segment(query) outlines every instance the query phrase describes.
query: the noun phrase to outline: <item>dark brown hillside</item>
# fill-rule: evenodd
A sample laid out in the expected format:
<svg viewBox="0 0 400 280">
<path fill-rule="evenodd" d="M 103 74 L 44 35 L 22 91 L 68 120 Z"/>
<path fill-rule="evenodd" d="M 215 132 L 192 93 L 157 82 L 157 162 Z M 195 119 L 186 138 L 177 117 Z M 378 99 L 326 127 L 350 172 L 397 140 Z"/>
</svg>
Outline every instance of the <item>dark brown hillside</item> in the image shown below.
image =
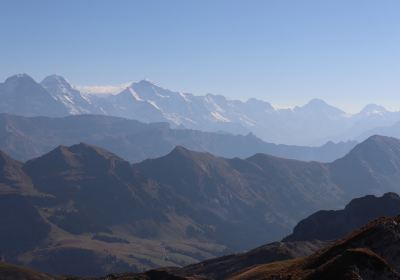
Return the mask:
<svg viewBox="0 0 400 280">
<path fill-rule="evenodd" d="M 156 218 L 150 212 L 145 210 L 145 203 L 149 198 L 143 189 L 140 189 L 143 182 L 136 180 L 129 163 L 100 148 L 81 143 L 70 147 L 61 146 L 49 153 L 39 158 L 26 162 L 24 168 L 31 177 L 36 188 L 43 192 L 54 195 L 55 199 L 60 205 L 57 209 L 52 211 L 49 219 L 68 232 L 77 234 L 85 232 L 109 231 L 109 226 L 136 220 Z M 73 201 L 73 205 L 64 204 L 69 201 Z"/>
<path fill-rule="evenodd" d="M 357 279 L 368 280 L 393 280 L 400 279 L 399 269 L 400 263 L 398 254 L 400 237 L 400 216 L 392 218 L 382 218 L 375 220 L 356 230 L 342 239 L 321 249 L 307 257 L 297 257 L 308 250 L 315 250 L 316 244 L 303 242 L 270 244 L 253 250 L 248 253 L 214 259 L 180 269 L 176 268 L 168 268 L 152 270 L 138 274 L 133 273 L 111 274 L 107 276 L 95 278 L 83 278 L 75 277 L 65 278 L 70 280 L 74 279 L 99 280 L 111 279 L 122 280 L 156 280 L 163 279 L 168 280 L 199 279 L 264 280 L 312 280 L 323 279 L 334 280 L 338 279 L 349 280 Z M 46 275 L 19 267 L 15 267 L 5 264 L 0 264 L 0 275 L 24 277 L 14 279 L 22 279 L 33 280 L 48 279 Z M 281 261 L 270 262 L 271 258 L 281 260 Z"/>
<path fill-rule="evenodd" d="M 216 157 L 210 154 L 189 151 L 183 147 L 179 147 L 163 158 L 147 160 L 133 166 L 145 176 L 166 186 L 178 197 L 186 202 L 175 210 L 180 214 L 190 213 L 197 224 L 194 230 L 190 230 L 191 234 L 198 237 L 203 236 L 214 239 L 237 250 L 241 250 L 265 242 L 267 236 L 275 239 L 292 224 L 294 220 L 313 209 L 329 205 L 333 206 L 341 200 L 340 195 L 341 191 L 333 185 L 324 186 L 320 192 L 331 194 L 325 198 L 320 196 L 316 193 L 306 194 L 306 189 L 310 189 L 317 185 L 305 184 L 301 179 L 303 171 L 311 164 L 271 157 L 270 166 L 263 167 L 263 163 L 258 164 L 251 159 L 245 160 L 236 159 L 230 160 Z M 287 171 L 293 169 L 291 176 L 287 176 Z M 304 166 L 304 168 L 293 168 L 298 165 Z M 278 203 L 285 200 L 285 204 Z M 323 164 L 317 165 L 323 168 Z"/>
<path fill-rule="evenodd" d="M 54 280 L 58 279 L 61 280 L 61 278 L 54 277 L 47 274 L 38 272 L 24 267 L 21 267 L 5 263 L 0 263 L 0 279 L 5 280 Z"/>
<path fill-rule="evenodd" d="M 319 251 L 307 258 L 288 261 L 279 263 L 279 262 L 252 267 L 237 274 L 231 279 L 283 279 L 291 279 L 295 280 L 300 279 L 342 279 L 346 280 L 357 279 L 363 279 L 367 280 L 372 279 L 384 280 L 393 279 L 400 279 L 400 275 L 398 272 L 400 263 L 398 255 L 399 247 L 400 230 L 399 225 L 400 220 L 397 216 L 396 218 L 382 218 L 374 221 L 355 231 L 343 239 L 326 248 Z"/>
<path fill-rule="evenodd" d="M 364 225 L 370 221 L 383 216 L 395 216 L 400 214 L 400 197 L 394 193 L 387 193 L 380 197 L 370 195 L 352 200 L 343 210 L 321 210 L 311 215 L 298 223 L 294 229 L 292 234 L 286 237 L 283 241 L 291 241 L 312 240 L 316 239 L 321 240 L 335 240 L 344 236 L 353 230 Z"/>
<path fill-rule="evenodd" d="M 39 245 L 42 245 L 50 231 L 50 226 L 41 216 L 38 211 L 25 197 L 15 194 L 0 195 L 0 254 L 7 259 L 14 258 L 17 254 L 34 248 Z"/>
<path fill-rule="evenodd" d="M 0 151 L 0 194 L 13 193 L 28 194 L 32 195 L 38 193 L 34 188 L 28 175 L 24 172 L 22 167 L 22 163 L 14 160 L 4 153 L 5 152 Z"/>
<path fill-rule="evenodd" d="M 196 276 L 200 278 L 213 279 L 226 279 L 242 270 L 252 266 L 273 262 L 308 256 L 327 245 L 329 242 L 311 241 L 307 241 L 305 242 L 275 242 L 257 248 L 244 253 L 230 255 L 208 260 L 195 264 L 184 267 L 176 271 L 175 274 L 188 277 L 192 277 Z"/>
<path fill-rule="evenodd" d="M 354 188 L 344 178 L 354 171 L 348 166 L 340 167 L 340 161 L 330 164 L 289 160 L 259 154 L 247 159 L 227 159 L 178 147 L 166 156 L 132 165 L 104 149 L 86 144 L 80 144 L 69 147 L 61 146 L 40 157 L 21 164 L 3 156 L 6 167 L 0 171 L 6 189 L 32 189 L 41 195 L 27 198 L 28 203 L 50 227 L 50 231 L 43 240 L 35 244 L 37 248 L 18 253 L 16 262 L 36 265 L 45 271 L 51 271 L 53 258 L 45 256 L 63 256 L 78 248 L 93 252 L 88 263 L 99 265 L 98 275 L 108 272 L 118 272 L 127 267 L 134 271 L 141 271 L 160 266 L 182 266 L 225 254 L 246 250 L 279 239 L 288 234 L 297 221 L 320 209 L 339 209 L 350 199 L 350 195 L 361 190 L 357 184 Z M 373 148 L 378 144 L 383 164 L 392 163 L 390 172 L 382 171 L 362 147 L 354 150 L 347 156 L 365 170 L 373 170 L 373 173 L 361 172 L 356 167 L 354 178 L 368 175 L 366 193 L 373 188 L 378 192 L 400 188 L 396 179 L 400 174 L 400 169 L 396 170 L 396 148 L 400 141 L 374 137 L 361 144 Z M 373 218 L 375 214 L 355 207 L 355 214 Z M 116 259 L 113 266 L 107 267 L 101 260 L 110 257 Z M 21 187 L 13 187 L 12 182 L 22 178 Z M 341 228 L 333 223 L 332 228 Z M 69 273 L 61 270 L 56 273 Z M 83 271 L 82 267 L 74 271 Z"/>
</svg>

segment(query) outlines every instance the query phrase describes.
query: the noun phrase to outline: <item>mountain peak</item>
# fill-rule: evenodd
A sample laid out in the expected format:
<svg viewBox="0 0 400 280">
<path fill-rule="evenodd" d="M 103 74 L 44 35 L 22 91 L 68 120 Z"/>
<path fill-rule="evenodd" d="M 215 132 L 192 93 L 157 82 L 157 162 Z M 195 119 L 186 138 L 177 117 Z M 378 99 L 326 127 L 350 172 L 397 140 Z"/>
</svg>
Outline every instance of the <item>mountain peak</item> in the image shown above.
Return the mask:
<svg viewBox="0 0 400 280">
<path fill-rule="evenodd" d="M 322 113 L 324 114 L 333 116 L 334 115 L 343 115 L 344 111 L 327 103 L 323 100 L 321 99 L 316 98 L 312 99 L 306 104 L 300 107 L 297 106 L 293 109 L 296 111 L 301 111 L 305 112 L 318 113 L 318 114 Z"/>
<path fill-rule="evenodd" d="M 391 215 L 394 213 L 384 213 L 378 211 L 378 210 L 382 209 L 386 210 L 391 207 L 388 205 L 394 204 L 396 211 L 400 209 L 400 197 L 397 193 L 389 192 L 379 197 L 372 195 L 368 195 L 360 198 L 356 198 L 352 200 L 346 205 L 345 210 L 361 213 L 367 214 L 367 212 L 372 210 L 367 210 L 373 206 L 374 210 L 372 211 L 377 211 L 380 213 L 369 219 L 371 220 L 378 217 L 380 215 Z"/>
<path fill-rule="evenodd" d="M 200 152 L 195 152 L 188 149 L 180 145 L 179 145 L 175 147 L 170 153 L 165 156 L 168 157 L 191 157 L 195 154 L 199 153 Z"/>
<path fill-rule="evenodd" d="M 119 158 L 119 157 L 108 151 L 99 147 L 82 142 L 81 143 L 73 145 L 68 148 L 70 151 L 74 153 L 83 155 L 84 154 L 91 154 L 108 160 L 110 159 L 114 159 L 123 160 Z"/>
<path fill-rule="evenodd" d="M 110 152 L 95 146 L 83 143 L 80 143 L 69 147 L 61 145 L 48 153 L 38 158 L 30 160 L 26 163 L 26 167 L 31 174 L 40 173 L 44 170 L 50 174 L 62 174 L 67 171 L 72 172 L 77 175 L 87 171 L 90 174 L 94 174 L 97 176 L 106 172 L 111 172 L 121 167 L 125 170 L 130 170 L 130 164 Z"/>
<path fill-rule="evenodd" d="M 323 106 L 321 105 L 326 106 L 331 106 L 324 101 L 324 100 L 318 98 L 314 98 L 312 99 L 306 104 L 312 106 L 316 105 L 321 106 L 319 105 Z"/>
<path fill-rule="evenodd" d="M 369 115 L 376 114 L 382 114 L 388 112 L 386 108 L 380 105 L 374 104 L 368 104 L 361 110 L 359 114 Z"/>
<path fill-rule="evenodd" d="M 192 152 L 183 146 L 179 145 L 178 145 L 170 152 L 173 153 L 180 153 L 180 154 L 184 153 L 188 153 Z"/>
<path fill-rule="evenodd" d="M 6 79 L 4 84 L 6 85 L 10 85 L 23 82 L 33 83 L 37 84 L 36 83 L 32 77 L 27 74 L 23 73 L 19 74 L 17 74 L 9 77 Z"/>
<path fill-rule="evenodd" d="M 292 241 L 311 240 L 315 239 L 322 240 L 332 240 L 340 238 L 351 232 L 353 230 L 373 220 L 383 216 L 394 216 L 398 214 L 400 210 L 400 196 L 394 193 L 386 193 L 379 197 L 372 195 L 368 195 L 351 200 L 345 207 L 343 210 L 324 210 L 316 212 L 298 223 L 295 227 L 292 234 L 285 238 L 284 241 Z"/>
<path fill-rule="evenodd" d="M 186 148 L 180 145 L 178 145 L 169 153 L 163 157 L 162 157 L 155 159 L 156 161 L 165 162 L 168 164 L 174 163 L 185 164 L 189 162 L 194 163 L 206 162 L 210 162 L 218 158 L 211 154 L 204 152 L 193 151 Z"/>
<path fill-rule="evenodd" d="M 50 75 L 45 78 L 40 84 L 52 94 L 55 95 L 64 94 L 68 94 L 76 91 L 71 85 L 64 77 L 57 75 Z"/>
<path fill-rule="evenodd" d="M 121 159 L 110 152 L 96 146 L 88 144 L 81 142 L 81 143 L 70 146 L 61 145 L 57 147 L 48 153 L 36 159 L 30 160 L 33 161 L 42 158 L 46 158 L 51 157 L 55 159 L 62 157 L 66 162 L 70 162 L 70 159 L 76 159 L 78 158 L 83 159 L 87 157 L 110 160 L 108 159 Z"/>
<path fill-rule="evenodd" d="M 325 101 L 321 99 L 317 98 L 314 98 L 312 99 L 304 105 L 299 108 L 313 108 L 311 109 L 320 108 L 333 108 L 337 109 L 337 108 L 329 104 Z"/>
<path fill-rule="evenodd" d="M 154 82 L 147 79 L 146 79 L 139 80 L 141 81 L 131 83 L 129 87 L 135 90 L 137 89 L 140 90 L 153 90 L 153 88 L 160 88 L 161 90 L 161 87 L 160 87 L 155 83 Z"/>
<path fill-rule="evenodd" d="M 59 75 L 53 74 L 54 75 L 50 75 L 44 78 L 41 83 L 42 85 L 55 84 L 67 85 L 70 86 L 70 83 L 63 77 Z"/>
<path fill-rule="evenodd" d="M 150 80 L 148 79 L 143 79 L 139 81 L 134 83 L 135 84 L 141 85 L 145 86 L 143 85 L 151 86 L 155 86 L 156 84 Z"/>
<path fill-rule="evenodd" d="M 388 136 L 376 135 L 372 135 L 364 141 L 362 142 L 358 145 L 356 146 L 365 146 L 370 144 L 381 145 L 388 144 L 392 144 L 396 143 L 400 144 L 400 140 L 396 138 Z"/>
<path fill-rule="evenodd" d="M 304 108 L 333 108 L 337 109 L 337 108 L 329 104 L 323 100 L 318 98 L 313 98 L 315 99 L 312 99 L 307 103 L 303 106 L 301 107 Z"/>
<path fill-rule="evenodd" d="M 400 140 L 389 136 L 373 135 L 354 147 L 344 158 L 336 160 L 340 161 L 343 159 L 357 158 L 370 163 L 368 164 L 379 166 L 375 163 L 380 159 L 386 161 L 400 155 Z"/>
</svg>

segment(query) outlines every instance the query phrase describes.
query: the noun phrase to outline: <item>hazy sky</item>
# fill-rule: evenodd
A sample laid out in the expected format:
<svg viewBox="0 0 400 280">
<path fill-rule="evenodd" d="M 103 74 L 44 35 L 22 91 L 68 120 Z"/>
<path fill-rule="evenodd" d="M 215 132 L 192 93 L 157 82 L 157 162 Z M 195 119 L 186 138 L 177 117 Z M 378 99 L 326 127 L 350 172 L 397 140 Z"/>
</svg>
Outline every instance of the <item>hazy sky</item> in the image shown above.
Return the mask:
<svg viewBox="0 0 400 280">
<path fill-rule="evenodd" d="M 26 72 L 38 80 L 49 74 L 59 73 L 75 84 L 116 84 L 147 78 L 165 87 L 197 94 L 213 93 L 243 99 L 254 97 L 285 105 L 302 104 L 315 96 L 352 112 L 369 103 L 379 103 L 391 109 L 400 109 L 400 1 L 394 0 L 291 0 L 241 0 L 161 0 L 157 1 L 113 0 L 106 1 L 96 0 L 0 0 L 0 81 L 12 74 Z"/>
</svg>

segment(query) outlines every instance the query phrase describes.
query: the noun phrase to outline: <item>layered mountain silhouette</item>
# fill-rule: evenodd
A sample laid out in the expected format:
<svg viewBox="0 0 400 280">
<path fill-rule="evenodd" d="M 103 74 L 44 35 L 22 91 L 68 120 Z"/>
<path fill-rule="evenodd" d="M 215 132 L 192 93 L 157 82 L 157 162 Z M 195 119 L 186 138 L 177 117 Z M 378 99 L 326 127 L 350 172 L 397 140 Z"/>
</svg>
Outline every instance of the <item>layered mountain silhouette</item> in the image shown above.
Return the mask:
<svg viewBox="0 0 400 280">
<path fill-rule="evenodd" d="M 331 214 L 340 215 L 341 224 L 359 225 L 344 235 L 339 237 L 337 241 L 325 242 L 316 240 L 304 241 L 288 241 L 271 243 L 246 252 L 212 259 L 180 268 L 176 267 L 160 268 L 142 273 L 118 273 L 94 279 L 146 279 L 150 280 L 167 279 L 173 280 L 228 279 L 340 279 L 348 280 L 357 279 L 380 279 L 384 280 L 393 279 L 400 279 L 398 255 L 400 216 L 390 217 L 381 217 L 361 225 L 360 219 L 367 220 L 353 213 L 365 210 L 370 212 L 372 207 L 375 214 L 368 213 L 370 218 L 381 214 L 385 216 L 399 211 L 393 211 L 400 206 L 399 195 L 392 193 L 388 193 L 380 197 L 368 196 L 355 199 L 348 204 L 344 210 L 331 212 Z M 26 279 L 30 280 L 51 279 L 65 279 L 65 278 L 51 276 L 28 269 L 7 264 L 0 263 L 0 276 L 4 279 Z M 324 219 L 321 223 L 321 227 L 331 222 Z M 336 232 L 343 232 L 339 227 Z M 76 277 L 66 279 L 81 279 Z"/>
<path fill-rule="evenodd" d="M 258 153 L 264 153 L 285 158 L 297 159 L 307 161 L 313 160 L 326 162 L 334 160 L 343 156 L 354 147 L 357 143 L 353 141 L 337 143 L 331 142 L 319 147 L 306 147 L 274 144 L 265 142 L 251 134 L 244 136 L 224 133 L 206 132 L 184 129 L 172 129 L 167 123 L 157 123 L 147 124 L 136 121 L 114 117 L 97 115 L 79 115 L 60 118 L 34 117 L 30 118 L 4 114 L 0 114 L 0 148 L 16 159 L 23 161 L 43 155 L 61 144 L 68 146 L 82 142 L 93 144 L 102 147 L 131 162 L 138 162 L 148 158 L 154 158 L 166 155 L 176 146 L 180 145 L 196 151 L 209 152 L 215 155 L 230 158 L 236 157 L 245 158 Z"/>
<path fill-rule="evenodd" d="M 352 200 L 343 210 L 319 211 L 299 223 L 294 229 L 294 233 L 281 242 L 275 242 L 257 248 L 244 253 L 234 254 L 208 260 L 181 268 L 167 269 L 162 268 L 142 274 L 126 274 L 116 275 L 115 279 L 126 279 L 123 277 L 131 277 L 128 279 L 143 279 L 140 277 L 148 277 L 144 279 L 159 279 L 154 274 L 163 272 L 167 278 L 180 277 L 184 279 L 399 279 L 399 275 L 396 271 L 398 264 L 397 257 L 392 254 L 397 245 L 398 226 L 397 222 L 399 218 L 382 218 L 384 217 L 397 216 L 400 212 L 400 197 L 394 193 L 386 193 L 381 198 L 370 195 Z M 320 241 L 325 239 L 331 239 L 331 241 Z M 397 235 L 392 240 L 391 235 Z"/>
<path fill-rule="evenodd" d="M 234 254 L 208 260 L 181 268 L 172 269 L 168 270 L 170 274 L 191 279 L 238 279 L 242 277 L 246 279 L 261 278 L 264 268 L 266 273 L 271 269 L 275 271 L 283 266 L 292 265 L 292 259 L 304 258 L 318 251 L 311 259 L 316 259 L 330 250 L 341 250 L 341 254 L 334 252 L 344 260 L 339 260 L 337 264 L 347 262 L 346 270 L 358 265 L 367 265 L 370 261 L 374 264 L 384 263 L 369 249 L 357 249 L 349 246 L 345 249 L 340 247 L 341 241 L 335 241 L 347 236 L 352 236 L 353 230 L 358 235 L 366 229 L 373 231 L 383 222 L 390 219 L 382 219 L 372 223 L 370 222 L 383 217 L 394 217 L 400 214 L 400 197 L 394 193 L 387 193 L 380 197 L 370 195 L 352 200 L 343 210 L 318 211 L 298 223 L 291 235 L 287 237 L 281 242 L 274 242 L 257 248 L 244 253 Z M 315 270 L 311 279 L 346 279 L 341 268 L 335 266 L 324 272 Z M 369 267 L 371 273 L 377 275 L 382 272 L 379 268 Z M 394 246 L 396 241 L 392 244 L 382 243 L 385 247 L 378 250 L 390 250 L 390 246 Z M 324 261 L 328 263 L 337 256 Z M 373 242 L 378 243 L 379 236 Z M 384 238 L 384 233 L 378 233 L 383 235 L 380 237 Z M 385 267 L 392 270 L 387 264 Z M 253 268 L 259 266 L 260 270 Z M 331 278 L 328 273 L 332 273 Z M 382 279 L 387 279 L 385 275 Z"/>
<path fill-rule="evenodd" d="M 0 217 L 2 226 L 12 221 L 21 234 L 13 236 L 11 231 L 0 231 L 0 239 L 7 243 L 8 248 L 4 253 L 5 260 L 30 266 L 54 274 L 99 275 L 121 271 L 139 271 L 154 267 L 183 265 L 234 251 L 246 250 L 267 242 L 277 240 L 288 234 L 297 221 L 320 209 L 338 209 L 354 196 L 392 191 L 399 191 L 398 178 L 400 171 L 398 167 L 400 140 L 375 135 L 354 148 L 347 156 L 332 163 L 304 162 L 279 158 L 263 154 L 258 154 L 246 159 L 227 159 L 214 156 L 208 153 L 194 152 L 180 146 L 164 157 L 146 160 L 132 165 L 119 157 L 101 148 L 82 143 L 68 147 L 60 146 L 46 154 L 22 164 L 3 154 L 0 191 L 6 209 Z M 26 227 L 36 229 L 30 239 Z M 69 263 L 69 266 L 56 264 Z"/>
<path fill-rule="evenodd" d="M 371 136 L 371 135 L 375 135 L 379 134 L 380 135 L 398 138 L 400 137 L 400 122 L 396 122 L 395 124 L 387 126 L 380 126 L 370 130 L 364 132 L 356 138 L 357 140 L 362 141 Z"/>
<path fill-rule="evenodd" d="M 100 114 L 138 120 L 144 122 L 167 122 L 173 127 L 193 129 L 211 132 L 221 131 L 245 135 L 251 132 L 265 141 L 295 145 L 320 145 L 331 140 L 338 142 L 354 139 L 365 132 L 377 127 L 393 125 L 400 120 L 400 112 L 391 112 L 380 106 L 373 104 L 368 105 L 357 114 L 350 115 L 318 99 L 314 99 L 303 106 L 299 106 L 292 109 L 276 109 L 270 103 L 255 99 L 250 99 L 244 102 L 236 100 L 230 100 L 220 95 L 209 94 L 202 96 L 168 90 L 146 80 L 130 84 L 119 93 L 105 95 L 87 94 L 80 92 L 71 85 L 62 76 L 54 75 L 47 77 L 40 83 L 35 82 L 32 78 L 25 74 L 9 77 L 4 83 L 0 84 L 0 113 L 6 113 L 27 116 L 61 116 L 81 114 Z"/>
</svg>

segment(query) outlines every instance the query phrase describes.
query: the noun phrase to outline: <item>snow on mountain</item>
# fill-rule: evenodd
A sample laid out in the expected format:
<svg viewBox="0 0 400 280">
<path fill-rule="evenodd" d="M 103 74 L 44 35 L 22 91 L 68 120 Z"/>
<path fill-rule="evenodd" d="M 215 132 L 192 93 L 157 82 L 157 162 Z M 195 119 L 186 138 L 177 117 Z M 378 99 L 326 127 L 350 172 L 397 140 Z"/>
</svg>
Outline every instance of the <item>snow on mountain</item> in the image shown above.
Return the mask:
<svg viewBox="0 0 400 280">
<path fill-rule="evenodd" d="M 68 111 L 58 102 L 52 98 L 51 94 L 40 85 L 33 80 L 28 74 L 17 74 L 6 79 L 5 83 L 0 83 L 0 112 L 5 113 L 16 114 L 24 116 L 46 115 L 47 116 L 64 116 L 68 114 Z"/>
<path fill-rule="evenodd" d="M 351 115 L 319 99 L 314 99 L 302 106 L 298 106 L 291 109 L 276 108 L 268 102 L 252 98 L 245 101 L 227 99 L 221 95 L 208 94 L 201 96 L 169 90 L 161 87 L 150 81 L 145 80 L 114 87 L 112 94 L 89 94 L 80 91 L 69 83 L 61 76 L 53 75 L 46 78 L 39 84 L 27 75 L 12 76 L 0 85 L 0 112 L 20 114 L 21 110 L 28 115 L 101 114 L 134 119 L 144 122 L 168 122 L 172 127 L 196 129 L 206 131 L 223 131 L 236 134 L 247 134 L 251 132 L 267 142 L 302 145 L 317 145 L 322 144 L 329 140 L 344 141 L 355 138 L 363 132 L 379 126 L 388 126 L 400 121 L 400 113 L 387 111 L 384 107 L 372 104 L 368 105 L 358 113 Z M 30 110 L 29 105 L 23 110 L 17 108 L 20 102 L 27 102 L 31 99 L 24 99 L 29 92 L 38 92 L 36 96 L 46 97 L 52 101 L 42 101 L 44 107 L 53 106 L 51 111 L 44 109 Z M 31 100 L 33 107 L 40 107 L 35 100 Z M 23 92 L 25 97 L 20 99 L 15 98 Z"/>
<path fill-rule="evenodd" d="M 359 115 L 364 116 L 369 116 L 373 115 L 378 116 L 383 116 L 387 115 L 388 111 L 387 109 L 382 106 L 375 104 L 368 104 L 360 111 Z"/>
<path fill-rule="evenodd" d="M 94 113 L 96 110 L 93 109 L 87 98 L 86 98 L 77 90 L 72 87 L 63 77 L 56 75 L 52 75 L 47 77 L 40 83 L 51 95 L 54 99 L 63 104 L 70 114 L 76 115 L 77 114 L 83 114 Z"/>
</svg>

